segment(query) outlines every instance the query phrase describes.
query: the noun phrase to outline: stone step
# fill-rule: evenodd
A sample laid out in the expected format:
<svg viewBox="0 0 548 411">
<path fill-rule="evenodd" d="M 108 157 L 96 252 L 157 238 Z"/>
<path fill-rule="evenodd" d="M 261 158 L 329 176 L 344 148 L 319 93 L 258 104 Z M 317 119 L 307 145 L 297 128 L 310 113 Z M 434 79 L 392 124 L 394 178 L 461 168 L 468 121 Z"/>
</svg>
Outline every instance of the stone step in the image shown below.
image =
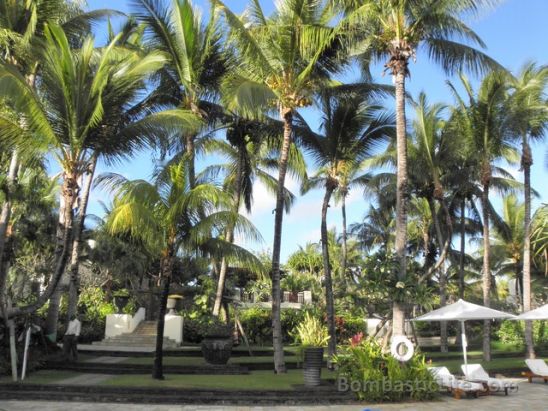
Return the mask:
<svg viewBox="0 0 548 411">
<path fill-rule="evenodd" d="M 152 338 L 109 338 L 102 341 L 107 342 L 114 342 L 118 343 L 125 342 L 147 342 L 151 343 L 156 342 L 156 337 Z M 171 342 L 175 343 L 175 341 L 164 337 L 163 341 L 166 342 Z"/>
<path fill-rule="evenodd" d="M 102 346 L 125 347 L 131 346 L 136 347 L 154 347 L 157 343 L 136 341 L 132 342 L 116 342 L 118 341 L 106 342 L 102 341 L 93 344 L 93 346 Z M 174 348 L 179 346 L 176 343 L 164 341 L 163 344 L 164 347 L 170 347 Z"/>
<path fill-rule="evenodd" d="M 156 342 L 156 336 L 137 336 L 130 334 L 124 334 L 119 336 L 108 338 L 97 342 L 93 342 L 93 346 L 127 346 L 138 347 L 155 346 Z M 163 342 L 164 347 L 177 347 L 178 345 L 175 341 L 167 337 L 164 337 Z"/>
</svg>

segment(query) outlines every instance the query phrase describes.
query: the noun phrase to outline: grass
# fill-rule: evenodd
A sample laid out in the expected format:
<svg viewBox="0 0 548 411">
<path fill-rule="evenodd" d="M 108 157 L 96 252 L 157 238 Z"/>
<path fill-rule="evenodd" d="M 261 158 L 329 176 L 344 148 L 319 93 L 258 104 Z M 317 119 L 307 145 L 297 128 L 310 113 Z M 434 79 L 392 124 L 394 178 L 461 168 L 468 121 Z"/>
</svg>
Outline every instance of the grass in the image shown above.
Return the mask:
<svg viewBox="0 0 548 411">
<path fill-rule="evenodd" d="M 41 370 L 30 373 L 25 379 L 23 383 L 34 384 L 55 384 L 63 380 L 81 375 L 81 373 L 72 371 Z M 4 376 L 0 378 L 0 383 L 4 384 L 7 383 L 13 382 L 11 376 Z"/>
<path fill-rule="evenodd" d="M 163 360 L 165 365 L 178 366 L 205 365 L 206 363 L 202 357 L 182 357 L 164 356 Z M 231 357 L 228 364 L 237 364 L 241 365 L 259 363 L 273 363 L 273 357 L 265 356 L 256 357 Z M 127 364 L 139 364 L 152 365 L 154 360 L 152 357 L 131 357 L 120 363 Z M 298 362 L 298 356 L 286 356 L 285 359 L 286 363 L 294 363 Z"/>
<path fill-rule="evenodd" d="M 489 362 L 468 359 L 468 364 L 481 364 L 486 371 L 491 373 L 511 369 L 526 369 L 525 363 L 523 358 L 517 358 L 514 357 L 510 358 L 499 358 L 493 359 Z M 461 355 L 459 359 L 450 360 L 432 361 L 432 366 L 443 366 L 448 368 L 453 373 L 462 374 L 460 366 L 465 363 Z"/>
<path fill-rule="evenodd" d="M 140 387 L 177 388 L 212 389 L 239 390 L 243 389 L 250 390 L 289 390 L 293 389 L 293 385 L 303 385 L 303 370 L 290 370 L 285 374 L 281 375 L 277 375 L 270 371 L 254 371 L 247 375 L 184 375 L 166 374 L 164 380 L 155 380 L 151 378 L 150 374 L 140 375 L 130 375 L 116 376 L 104 381 L 99 385 L 130 387 Z M 322 372 L 322 379 L 335 378 L 336 374 L 325 369 Z"/>
</svg>

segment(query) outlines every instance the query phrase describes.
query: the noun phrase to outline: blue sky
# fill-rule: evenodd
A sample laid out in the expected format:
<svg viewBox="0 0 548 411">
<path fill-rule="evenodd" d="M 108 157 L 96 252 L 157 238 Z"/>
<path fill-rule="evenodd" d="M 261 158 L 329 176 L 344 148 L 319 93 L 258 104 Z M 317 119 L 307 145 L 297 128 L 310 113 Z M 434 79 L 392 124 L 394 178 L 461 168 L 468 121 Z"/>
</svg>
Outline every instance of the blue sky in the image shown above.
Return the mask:
<svg viewBox="0 0 548 411">
<path fill-rule="evenodd" d="M 548 64 L 548 55 L 546 45 L 548 37 L 548 25 L 545 20 L 548 15 L 548 0 L 507 0 L 493 10 L 486 11 L 477 19 L 469 23 L 487 45 L 487 53 L 511 71 L 516 72 L 526 61 L 533 60 L 543 64 Z M 282 261 L 300 245 L 310 242 L 318 242 L 320 238 L 320 214 L 322 194 L 318 191 L 300 197 L 290 214 L 284 216 L 284 223 L 282 247 Z M 416 63 L 411 63 L 410 69 L 412 74 L 408 82 L 408 91 L 413 96 L 417 96 L 420 91 L 425 91 L 431 103 L 437 101 L 452 103 L 452 98 L 446 85 L 447 76 L 419 52 Z M 249 217 L 261 232 L 264 239 L 264 244 L 247 244 L 249 248 L 259 251 L 270 249 L 273 237 L 273 213 L 275 200 L 265 192 L 264 187 L 256 186 L 254 209 Z M 534 206 L 548 200 L 548 186 L 545 181 L 548 175 L 545 163 L 546 144 L 533 146 L 534 162 L 532 177 L 532 184 L 542 197 L 534 201 Z M 123 174 L 129 178 L 148 178 L 152 169 L 151 153 L 143 153 L 133 159 L 116 167 L 115 171 Z M 359 192 L 352 192 L 349 197 L 347 209 L 349 223 L 359 221 L 370 206 L 368 201 L 363 199 Z M 88 0 L 89 9 L 106 8 L 114 8 L 121 11 L 129 11 L 128 0 Z M 106 194 L 96 190 L 92 195 L 89 212 L 101 214 L 97 200 L 109 201 Z M 328 224 L 339 229 L 341 222 L 339 208 L 332 203 L 328 215 Z M 242 12 L 247 1 L 226 0 L 225 2 L 234 12 Z M 382 65 L 377 65 L 372 70 L 377 82 L 390 83 L 390 76 L 382 77 Z M 314 110 L 307 110 L 305 116 L 312 125 L 317 124 L 317 116 Z M 273 9 L 273 0 L 261 1 L 267 14 Z M 206 11 L 209 4 L 207 0 L 195 0 L 194 3 Z M 298 185 L 290 180 L 286 183 L 289 189 L 298 195 Z M 522 180 L 522 174 L 515 168 L 510 168 L 517 179 Z M 99 172 L 108 171 L 104 166 L 99 166 Z M 98 33 L 98 41 L 103 40 L 102 35 Z M 352 72 L 347 78 L 352 79 Z"/>
</svg>

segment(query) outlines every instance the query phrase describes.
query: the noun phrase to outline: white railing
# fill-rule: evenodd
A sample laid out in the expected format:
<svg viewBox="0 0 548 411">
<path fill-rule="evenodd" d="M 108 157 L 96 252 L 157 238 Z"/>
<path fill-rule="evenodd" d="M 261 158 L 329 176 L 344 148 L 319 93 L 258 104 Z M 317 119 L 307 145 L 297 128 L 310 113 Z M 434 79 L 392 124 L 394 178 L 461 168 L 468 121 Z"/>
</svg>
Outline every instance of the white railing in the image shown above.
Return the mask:
<svg viewBox="0 0 548 411">
<path fill-rule="evenodd" d="M 130 318 L 129 324 L 129 328 L 128 332 L 133 332 L 141 322 L 145 320 L 146 309 L 144 307 L 140 307 L 137 311 L 134 316 Z"/>
</svg>

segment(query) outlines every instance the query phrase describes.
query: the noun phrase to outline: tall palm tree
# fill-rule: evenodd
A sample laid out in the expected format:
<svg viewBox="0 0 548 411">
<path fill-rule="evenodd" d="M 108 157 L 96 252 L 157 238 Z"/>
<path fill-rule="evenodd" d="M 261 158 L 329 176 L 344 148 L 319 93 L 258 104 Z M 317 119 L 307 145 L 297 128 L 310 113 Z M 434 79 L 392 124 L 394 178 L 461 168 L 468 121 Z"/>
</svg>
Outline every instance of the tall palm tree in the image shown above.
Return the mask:
<svg viewBox="0 0 548 411">
<path fill-rule="evenodd" d="M 152 138 L 160 133 L 155 125 L 160 120 L 170 122 L 169 115 L 175 116 L 179 119 L 184 119 L 185 112 L 166 111 L 152 114 L 148 113 L 146 101 L 139 100 L 141 94 L 146 88 L 146 82 L 162 66 L 154 59 L 149 59 L 147 51 L 142 48 L 142 28 L 129 19 L 117 36 L 109 29 L 109 42 L 115 42 L 116 54 L 109 62 L 109 77 L 102 96 L 103 104 L 109 108 L 100 121 L 100 125 L 90 132 L 90 137 L 97 142 L 89 150 L 88 166 L 82 186 L 78 203 L 78 213 L 74 227 L 72 250 L 70 260 L 70 271 L 69 294 L 67 310 L 67 324 L 77 307 L 81 237 L 84 226 L 88 201 L 97 162 L 101 160 L 109 164 L 121 158 L 129 156 L 146 143 L 155 144 Z M 186 116 L 191 124 L 194 119 L 189 111 Z"/>
<path fill-rule="evenodd" d="M 528 312 L 531 308 L 531 185 L 530 178 L 533 161 L 529 140 L 538 140 L 544 138 L 548 122 L 548 112 L 546 90 L 548 83 L 548 66 L 538 66 L 534 63 L 527 63 L 516 76 L 510 80 L 514 92 L 512 97 L 513 103 L 513 109 L 516 115 L 516 132 L 521 138 L 522 150 L 521 165 L 524 175 L 524 213 L 523 282 L 523 310 Z M 535 357 L 532 330 L 532 323 L 528 320 L 525 324 L 525 334 L 527 357 L 531 359 Z"/>
<path fill-rule="evenodd" d="M 544 263 L 544 270 L 545 276 L 548 272 L 548 204 L 545 203 L 540 206 L 533 215 L 532 228 L 532 244 L 534 252 L 534 257 L 538 258 L 540 267 Z"/>
<path fill-rule="evenodd" d="M 164 61 L 160 55 L 152 53 L 138 59 L 134 56 L 127 56 L 115 49 L 116 39 L 98 52 L 93 46 L 93 39 L 89 36 L 78 50 L 71 50 L 68 38 L 59 26 L 47 25 L 45 32 L 45 45 L 39 94 L 35 92 L 12 66 L 0 65 L 0 75 L 3 79 L 3 91 L 18 98 L 18 106 L 26 121 L 25 127 L 2 128 L 2 138 L 20 134 L 24 140 L 39 135 L 45 145 L 53 152 L 62 169 L 61 202 L 56 257 L 56 269 L 44 293 L 34 302 L 24 307 L 15 307 L 10 315 L 29 313 L 43 305 L 56 289 L 66 265 L 72 238 L 73 208 L 78 197 L 79 188 L 78 179 L 87 171 L 91 154 L 121 156 L 140 146 L 139 141 L 127 137 L 131 135 L 144 135 L 127 131 L 124 139 L 122 133 L 107 142 L 105 132 L 114 130 L 102 121 L 108 118 L 103 106 L 109 101 L 107 95 L 117 95 L 128 84 L 140 84 L 147 75 L 161 67 Z M 118 112 L 116 107 L 112 107 L 113 112 Z"/>
<path fill-rule="evenodd" d="M 333 286 L 329 248 L 327 222 L 327 212 L 332 195 L 339 187 L 340 179 L 348 176 L 348 171 L 355 168 L 371 155 L 373 150 L 381 142 L 387 139 L 393 129 L 393 121 L 380 106 L 373 104 L 370 98 L 353 94 L 344 96 L 332 91 L 323 91 L 318 99 L 321 112 L 321 134 L 314 133 L 308 128 L 309 133 L 302 136 L 302 143 L 313 158 L 318 170 L 303 186 L 304 193 L 312 188 L 322 187 L 325 189 L 321 214 L 321 236 L 325 286 L 327 319 L 329 335 L 328 354 L 330 359 L 336 353 L 336 332 Z"/>
<path fill-rule="evenodd" d="M 418 47 L 424 48 L 431 59 L 440 65 L 447 73 L 465 69 L 477 72 L 497 65 L 494 61 L 479 51 L 455 39 L 462 39 L 484 48 L 484 44 L 476 33 L 464 23 L 461 17 L 465 14 L 475 14 L 492 1 L 485 0 L 449 0 L 445 1 L 431 0 L 420 1 L 408 0 L 334 0 L 335 4 L 346 13 L 343 23 L 358 33 L 354 47 L 357 52 L 365 52 L 367 61 L 373 59 L 386 61 L 385 68 L 391 73 L 395 87 L 397 142 L 396 242 L 395 247 L 399 265 L 399 278 L 404 281 L 406 274 L 406 228 L 407 214 L 406 209 L 408 193 L 405 96 L 405 82 L 410 73 L 409 62 L 415 59 Z M 405 308 L 398 302 L 393 303 L 393 335 L 400 335 L 404 333 Z"/>
<path fill-rule="evenodd" d="M 263 111 L 277 109 L 284 126 L 282 147 L 280 151 L 272 260 L 272 308 L 274 363 L 276 373 L 285 373 L 285 366 L 280 315 L 281 300 L 280 283 L 280 256 L 284 201 L 284 189 L 288 158 L 294 132 L 294 118 L 298 108 L 310 105 L 312 93 L 326 83 L 329 73 L 343 67 L 333 63 L 336 47 L 340 44 L 336 40 L 338 31 L 329 25 L 333 17 L 329 8 L 324 7 L 324 2 L 315 0 L 281 1 L 276 3 L 276 10 L 271 17 L 266 17 L 258 1 L 252 0 L 244 16 L 238 17 L 219 0 L 212 0 L 218 10 L 223 13 L 229 29 L 228 37 L 235 50 L 237 63 L 224 80 L 225 103 L 228 109 L 250 117 L 261 115 Z"/>
<path fill-rule="evenodd" d="M 205 143 L 205 152 L 217 154 L 225 158 L 227 162 L 208 166 L 200 175 L 216 175 L 220 173 L 224 175 L 224 189 L 233 193 L 233 212 L 239 212 L 242 202 L 249 213 L 252 207 L 254 182 L 258 181 L 271 193 L 275 196 L 277 188 L 277 180 L 269 172 L 277 171 L 277 159 L 279 155 L 279 139 L 277 138 L 282 128 L 277 123 L 267 120 L 260 122 L 237 117 L 228 124 L 226 134 L 226 141 L 214 140 Z M 216 296 L 213 311 L 213 316 L 218 316 L 221 305 L 228 266 L 227 261 L 223 258 L 219 272 Z M 293 148 L 290 153 L 288 161 L 288 171 L 297 176 L 303 176 L 306 171 L 306 165 L 299 151 Z M 284 188 L 285 194 L 284 204 L 288 213 L 295 199 L 294 195 L 288 190 Z M 233 242 L 233 229 L 229 228 L 226 234 L 226 241 Z"/>
<path fill-rule="evenodd" d="M 411 159 L 410 174 L 411 185 L 416 194 L 427 202 L 438 250 L 438 260 L 435 265 L 430 267 L 429 271 L 436 269 L 439 273 L 440 306 L 445 306 L 447 298 L 446 290 L 447 280 L 444 262 L 448 253 L 452 236 L 452 218 L 446 200 L 448 195 L 444 182 L 445 175 L 450 174 L 453 163 L 457 163 L 455 153 L 459 152 L 455 140 L 444 134 L 445 121 L 442 115 L 446 108 L 443 104 L 428 104 L 425 93 L 420 93 L 418 101 L 415 105 L 416 118 L 413 122 L 412 142 L 409 146 L 409 155 Z M 441 352 L 447 352 L 447 323 L 441 322 Z M 444 215 L 443 223 L 440 222 L 440 214 Z"/>
<path fill-rule="evenodd" d="M 336 202 L 341 204 L 341 226 L 341 275 L 346 279 L 348 255 L 348 230 L 346 206 L 346 202 L 351 190 L 357 188 L 365 189 L 370 178 L 369 174 L 364 172 L 362 163 L 353 167 L 343 170 L 339 179 L 339 185 L 337 190 L 334 195 Z"/>
<path fill-rule="evenodd" d="M 241 233 L 258 240 L 258 234 L 247 220 L 229 210 L 231 200 L 230 195 L 218 187 L 208 183 L 201 183 L 191 186 L 190 177 L 191 160 L 184 156 L 179 163 L 170 165 L 159 174 L 154 183 L 141 180 L 130 181 L 117 174 L 108 174 L 100 177 L 99 184 L 109 187 L 115 194 L 114 206 L 108 218 L 107 226 L 112 234 L 125 233 L 144 242 L 149 250 L 160 258 L 160 287 L 162 291 L 157 327 L 156 350 L 152 378 L 163 379 L 163 351 L 164 319 L 175 258 L 178 255 L 188 256 L 207 251 L 218 258 L 223 255 L 232 262 L 238 261 L 256 269 L 260 266 L 260 262 L 250 253 L 240 247 L 221 239 L 219 235 L 231 224 Z"/>
<path fill-rule="evenodd" d="M 112 11 L 100 10 L 84 13 L 78 4 L 69 2 L 65 0 L 0 0 L 0 61 L 13 67 L 23 76 L 29 87 L 34 88 L 36 76 L 39 72 L 41 49 L 40 41 L 43 40 L 46 23 L 61 24 L 73 43 L 77 44 L 81 35 L 89 32 L 92 23 L 113 13 Z M 22 147 L 6 146 L 12 150 L 11 162 L 7 173 L 7 184 L 6 197 L 0 213 L 0 305 L 1 307 L 6 274 L 6 264 L 2 263 L 5 256 L 4 249 L 11 212 L 11 194 L 17 181 L 17 174 L 25 153 L 30 148 L 40 150 L 40 144 L 36 145 L 27 143 L 22 154 Z M 19 120 L 11 121 L 4 116 L 0 122 L 7 124 L 5 128 L 12 128 L 13 125 L 18 126 Z M 35 143 L 41 139 L 33 139 Z"/>
<path fill-rule="evenodd" d="M 492 253 L 502 259 L 502 273 L 514 277 L 516 282 L 515 287 L 516 297 L 518 306 L 522 306 L 523 302 L 522 298 L 523 294 L 524 279 L 522 270 L 523 262 L 523 250 L 525 241 L 523 221 L 525 210 L 525 205 L 519 202 L 514 194 L 503 197 L 502 212 L 503 226 L 495 227 L 493 239 Z"/>
<path fill-rule="evenodd" d="M 212 104 L 215 99 L 221 79 L 226 70 L 227 58 L 222 50 L 216 14 L 211 10 L 209 21 L 204 25 L 198 9 L 193 6 L 191 0 L 172 0 L 169 6 L 166 0 L 131 0 L 132 10 L 138 21 L 146 25 L 145 45 L 150 49 L 163 52 L 167 59 L 167 64 L 159 74 L 157 87 L 148 99 L 150 104 L 178 108 L 191 111 L 200 119 L 213 120 L 213 113 L 217 108 Z M 180 139 L 172 140 L 171 149 L 177 151 L 182 148 L 190 160 L 190 182 L 194 185 L 195 177 L 194 161 L 195 157 L 197 132 L 189 130 L 184 132 Z"/>
<path fill-rule="evenodd" d="M 467 155 L 474 160 L 478 174 L 477 179 L 481 187 L 482 220 L 483 228 L 483 304 L 488 307 L 490 303 L 491 280 L 490 251 L 490 223 L 494 215 L 491 211 L 491 205 L 489 201 L 489 194 L 495 178 L 494 172 L 503 173 L 510 183 L 511 176 L 499 167 L 495 167 L 493 163 L 497 160 L 503 158 L 510 162 L 516 162 L 517 153 L 511 142 L 511 117 L 509 107 L 507 79 L 506 73 L 500 72 L 494 72 L 484 77 L 476 93 L 465 76 L 461 75 L 461 81 L 466 93 L 466 101 L 457 93 L 453 84 L 449 84 L 456 98 L 459 112 L 455 114 L 459 128 L 466 138 L 469 151 Z M 490 322 L 486 320 L 484 324 L 483 347 L 483 355 L 485 362 L 490 360 Z"/>
</svg>

